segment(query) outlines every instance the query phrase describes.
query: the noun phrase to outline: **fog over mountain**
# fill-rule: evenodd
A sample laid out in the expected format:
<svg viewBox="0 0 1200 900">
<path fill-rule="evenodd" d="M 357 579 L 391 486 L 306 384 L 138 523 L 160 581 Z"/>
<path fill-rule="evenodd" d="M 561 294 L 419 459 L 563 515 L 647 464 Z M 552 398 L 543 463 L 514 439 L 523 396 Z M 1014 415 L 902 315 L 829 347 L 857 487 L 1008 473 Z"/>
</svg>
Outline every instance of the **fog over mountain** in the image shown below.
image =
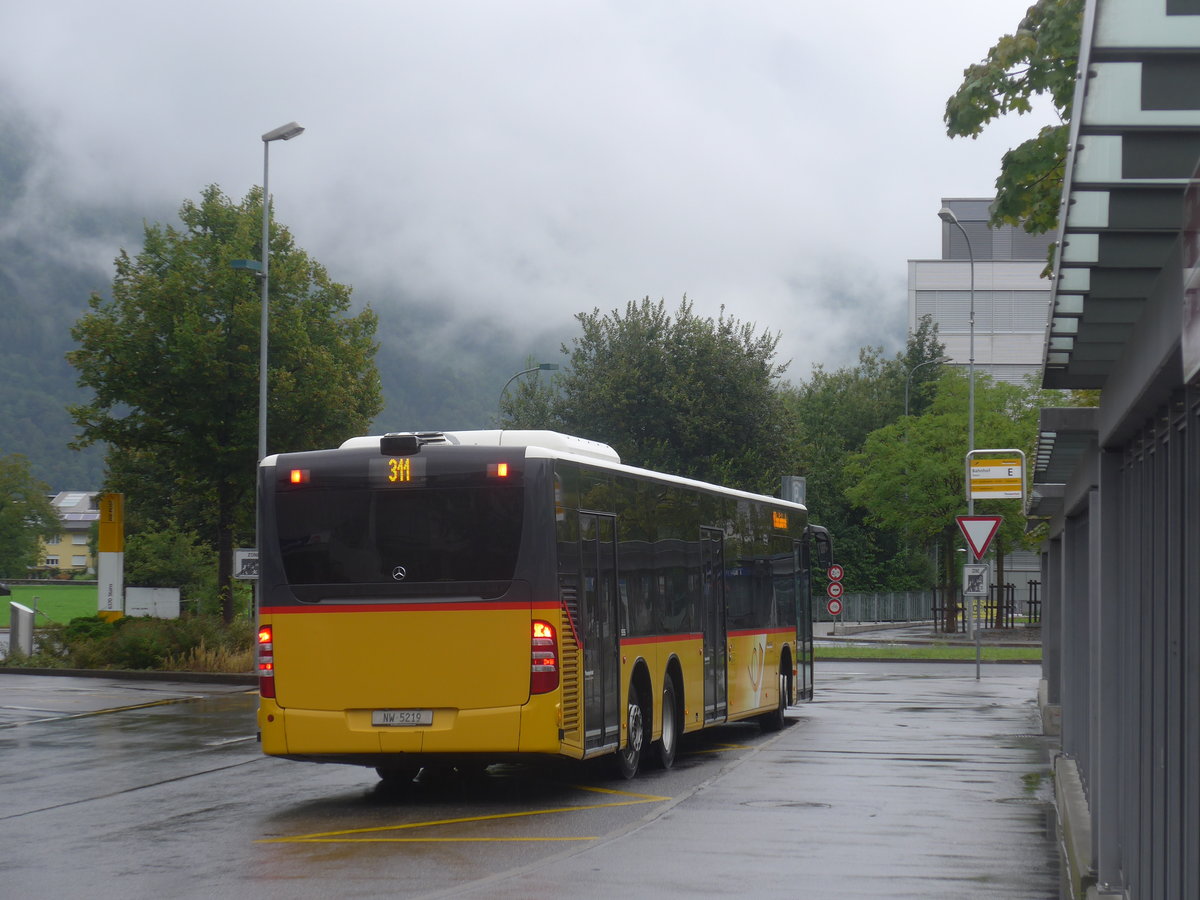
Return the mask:
<svg viewBox="0 0 1200 900">
<path fill-rule="evenodd" d="M 575 332 L 574 314 L 651 296 L 674 307 L 685 292 L 702 315 L 728 314 L 781 334 L 780 353 L 793 380 L 805 379 L 814 365 L 853 365 L 864 344 L 897 349 L 904 343 L 906 259 L 938 255 L 940 197 L 990 195 L 1001 153 L 1037 130 L 1044 115 L 1004 123 L 976 141 L 952 141 L 943 134 L 942 109 L 965 68 L 1020 22 L 1029 1 L 857 0 L 817 6 L 786 1 L 628 4 L 619 0 L 330 4 L 307 0 L 217 1 L 185 7 L 146 0 L 59 0 L 0 7 L 0 365 L 0 408 L 17 411 L 0 426 L 0 453 L 24 449 L 54 487 L 95 487 L 99 467 L 63 450 L 73 374 L 61 360 L 90 290 L 107 291 L 118 249 L 139 250 L 142 221 L 171 223 L 180 204 L 214 182 L 237 199 L 262 180 L 262 133 L 293 119 L 308 129 L 293 142 L 271 144 L 270 184 L 278 217 L 308 252 L 380 314 L 379 358 L 387 405 L 380 428 L 486 427 L 502 384 L 530 355 L 551 361 Z"/>
</svg>

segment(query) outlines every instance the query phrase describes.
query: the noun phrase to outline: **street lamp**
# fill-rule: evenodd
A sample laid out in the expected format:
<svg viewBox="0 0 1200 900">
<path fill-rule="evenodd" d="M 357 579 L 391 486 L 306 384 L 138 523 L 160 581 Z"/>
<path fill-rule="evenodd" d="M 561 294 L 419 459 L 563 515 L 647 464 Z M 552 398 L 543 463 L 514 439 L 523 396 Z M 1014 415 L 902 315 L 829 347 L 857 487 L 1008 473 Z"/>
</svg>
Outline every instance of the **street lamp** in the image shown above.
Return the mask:
<svg viewBox="0 0 1200 900">
<path fill-rule="evenodd" d="M 512 375 L 505 384 L 499 395 L 498 402 L 498 409 L 508 388 L 514 380 L 524 375 L 537 371 L 555 371 L 560 368 L 558 364 L 554 363 L 542 363 L 526 369 Z"/>
<path fill-rule="evenodd" d="M 966 242 L 970 264 L 969 325 L 969 348 L 968 371 L 969 388 L 968 401 L 968 453 L 975 450 L 974 427 L 974 341 L 975 319 L 975 267 L 972 247 L 966 231 L 958 220 L 953 211 L 943 206 L 938 212 L 939 219 L 958 228 Z M 968 485 L 968 515 L 974 515 L 974 502 Z"/>
<path fill-rule="evenodd" d="M 267 397 L 268 367 L 268 334 L 269 242 L 269 215 L 270 207 L 268 187 L 269 157 L 269 147 L 271 142 L 279 140 L 287 141 L 303 133 L 304 128 L 293 121 L 261 135 L 264 148 L 262 207 L 262 257 L 260 274 L 261 287 L 259 385 L 258 460 L 264 459 L 267 454 Z"/>
<path fill-rule="evenodd" d="M 912 374 L 918 369 L 924 366 L 936 363 L 944 363 L 952 361 L 949 357 L 938 357 L 920 363 L 908 370 L 906 378 L 904 414 L 907 417 L 909 413 L 909 396 Z"/>
</svg>

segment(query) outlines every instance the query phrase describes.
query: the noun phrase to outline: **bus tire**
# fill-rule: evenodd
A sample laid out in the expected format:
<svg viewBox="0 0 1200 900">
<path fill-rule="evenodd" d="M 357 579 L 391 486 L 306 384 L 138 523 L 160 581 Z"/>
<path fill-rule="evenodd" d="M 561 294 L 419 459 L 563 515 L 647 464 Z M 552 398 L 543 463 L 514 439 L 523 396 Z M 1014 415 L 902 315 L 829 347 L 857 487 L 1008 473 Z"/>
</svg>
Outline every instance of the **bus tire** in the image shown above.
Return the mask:
<svg viewBox="0 0 1200 900">
<path fill-rule="evenodd" d="M 661 739 L 656 743 L 656 761 L 661 768 L 670 770 L 675 760 L 680 734 L 680 724 L 674 680 L 669 674 L 665 677 L 661 705 L 662 727 Z"/>
<path fill-rule="evenodd" d="M 786 721 L 785 712 L 789 699 L 791 684 L 790 676 L 780 672 L 778 687 L 778 701 L 774 710 L 760 717 L 759 722 L 763 732 L 773 732 L 780 731 L 784 726 Z"/>
<path fill-rule="evenodd" d="M 631 682 L 629 686 L 627 703 L 626 744 L 616 753 L 618 772 L 627 780 L 635 777 L 639 767 L 645 738 L 644 717 L 636 686 Z"/>
</svg>

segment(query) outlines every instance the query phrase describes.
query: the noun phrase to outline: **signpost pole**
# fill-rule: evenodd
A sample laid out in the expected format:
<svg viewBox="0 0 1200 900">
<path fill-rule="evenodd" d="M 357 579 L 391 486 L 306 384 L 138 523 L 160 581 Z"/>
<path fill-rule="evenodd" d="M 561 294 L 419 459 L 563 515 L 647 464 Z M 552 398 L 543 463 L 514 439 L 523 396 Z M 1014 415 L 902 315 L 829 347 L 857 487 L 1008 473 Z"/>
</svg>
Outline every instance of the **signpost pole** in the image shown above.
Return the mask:
<svg viewBox="0 0 1200 900">
<path fill-rule="evenodd" d="M 998 528 L 1002 517 L 996 516 L 974 516 L 974 499 L 1023 499 L 1025 494 L 1025 453 L 1016 448 L 975 449 L 972 441 L 965 460 L 965 477 L 968 506 L 968 516 L 958 518 L 958 523 L 976 560 L 982 560 Z M 973 629 L 976 653 L 976 680 L 980 680 L 981 642 L 978 598 L 971 598 L 970 624 Z"/>
<path fill-rule="evenodd" d="M 979 605 L 988 594 L 987 577 L 988 569 L 986 565 L 964 565 L 964 600 L 968 603 L 970 627 L 972 627 L 976 653 L 976 681 L 980 680 L 981 648 L 981 635 Z M 977 563 L 982 561 L 1002 521 L 1002 516 L 977 516 L 969 515 L 956 517 L 958 524 Z"/>
<path fill-rule="evenodd" d="M 981 681 L 981 651 L 980 632 L 977 626 L 975 634 L 975 677 L 977 681 Z"/>
<path fill-rule="evenodd" d="M 976 680 L 980 680 L 981 643 L 979 605 L 989 592 L 989 567 L 979 562 L 982 554 L 978 554 L 975 563 L 968 563 L 964 565 L 963 593 L 965 601 L 969 604 L 970 614 L 976 651 Z"/>
</svg>

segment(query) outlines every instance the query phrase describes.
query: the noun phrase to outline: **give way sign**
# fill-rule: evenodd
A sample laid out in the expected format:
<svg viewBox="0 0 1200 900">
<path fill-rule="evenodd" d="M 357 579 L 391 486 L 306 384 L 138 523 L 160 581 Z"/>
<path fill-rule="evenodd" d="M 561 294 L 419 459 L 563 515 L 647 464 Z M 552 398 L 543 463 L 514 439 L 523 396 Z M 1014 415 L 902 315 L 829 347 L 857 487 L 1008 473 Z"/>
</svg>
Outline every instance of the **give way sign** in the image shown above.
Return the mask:
<svg viewBox="0 0 1200 900">
<path fill-rule="evenodd" d="M 956 520 L 977 562 L 981 560 L 986 553 L 1004 517 L 998 516 L 957 516 Z"/>
</svg>

